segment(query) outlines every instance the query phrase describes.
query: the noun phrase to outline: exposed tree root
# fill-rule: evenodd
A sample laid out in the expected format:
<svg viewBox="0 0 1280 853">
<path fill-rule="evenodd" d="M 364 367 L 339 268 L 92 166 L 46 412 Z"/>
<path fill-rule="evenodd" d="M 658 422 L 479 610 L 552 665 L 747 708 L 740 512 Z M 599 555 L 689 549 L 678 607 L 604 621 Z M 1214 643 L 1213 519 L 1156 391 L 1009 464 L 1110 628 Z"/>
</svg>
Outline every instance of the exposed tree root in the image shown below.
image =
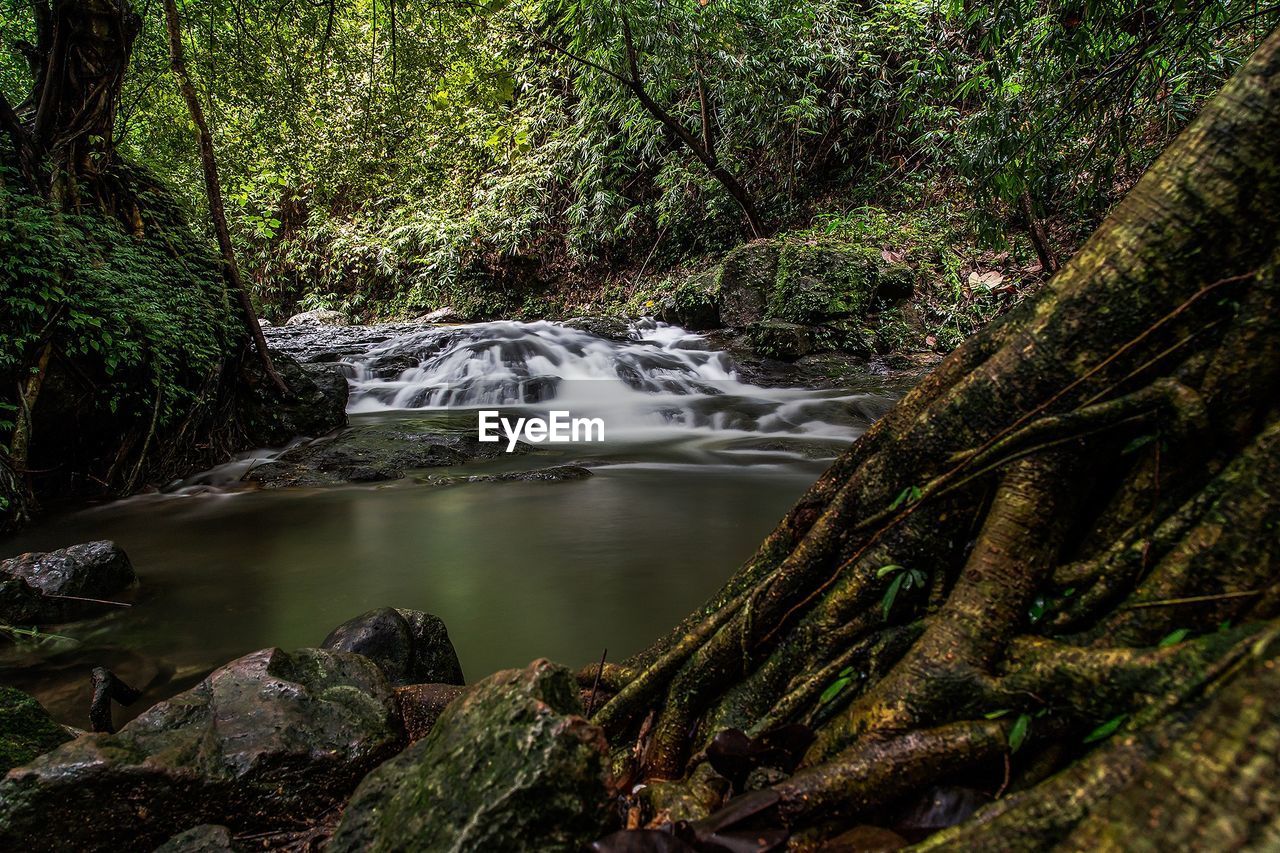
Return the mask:
<svg viewBox="0 0 1280 853">
<path fill-rule="evenodd" d="M 1280 722 L 1234 687 L 1246 660 L 1257 678 L 1273 678 L 1269 621 L 1280 615 L 1280 547 L 1275 508 L 1280 482 L 1280 270 L 1280 39 L 1269 40 L 1043 292 L 957 350 L 832 466 L 718 595 L 653 647 L 600 675 L 604 704 L 597 712 L 631 781 L 670 779 L 673 792 L 683 785 L 717 733 L 734 727 L 762 739 L 785 724 L 809 724 L 817 735 L 798 772 L 773 786 L 787 827 L 815 842 L 856 820 L 873 824 L 902 798 L 965 773 L 997 801 L 966 824 L 928 842 L 935 846 L 1029 849 L 1071 837 L 1105 846 L 1130 819 L 1103 804 L 1118 791 L 1141 813 L 1156 816 L 1160 781 L 1145 800 L 1134 780 L 1185 771 L 1200 787 L 1178 797 L 1186 812 L 1224 823 L 1209 833 L 1179 825 L 1168 829 L 1171 841 L 1269 840 L 1270 817 L 1255 815 L 1236 833 L 1228 816 L 1266 801 L 1276 762 L 1240 763 Z M 1243 721 L 1217 736 L 1195 714 L 1224 714 L 1229 706 Z M 1225 774 L 1243 777 L 1229 797 L 1205 787 Z M 1203 694 L 1222 686 L 1224 698 L 1204 711 Z M 1230 757 L 1235 769 L 1203 759 L 1206 754 Z M 589 688 L 597 666 L 579 676 Z"/>
</svg>

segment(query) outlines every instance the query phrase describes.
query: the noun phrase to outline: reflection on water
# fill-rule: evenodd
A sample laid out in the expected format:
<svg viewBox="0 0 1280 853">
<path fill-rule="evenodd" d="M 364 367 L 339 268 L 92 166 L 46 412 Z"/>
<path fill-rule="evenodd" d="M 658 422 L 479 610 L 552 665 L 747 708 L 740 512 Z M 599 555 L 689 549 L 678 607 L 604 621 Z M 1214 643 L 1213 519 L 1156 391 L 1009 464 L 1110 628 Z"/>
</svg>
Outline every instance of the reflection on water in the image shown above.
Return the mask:
<svg viewBox="0 0 1280 853">
<path fill-rule="evenodd" d="M 150 701 L 187 686 L 211 667 L 259 647 L 316 645 L 334 625 L 368 609 L 386 605 L 426 610 L 444 618 L 469 679 L 544 656 L 575 665 L 597 659 L 605 647 L 614 661 L 643 647 L 717 589 L 838 452 L 887 405 L 888 397 L 863 393 L 772 391 L 770 410 L 820 403 L 821 416 L 803 418 L 804 429 L 745 428 L 741 412 L 757 408 L 764 390 L 738 385 L 734 394 L 698 393 L 698 422 L 625 420 L 604 445 L 578 445 L 429 473 L 478 473 L 578 461 L 591 467 L 595 476 L 576 482 L 499 482 L 437 487 L 410 479 L 377 486 L 262 491 L 191 489 L 131 499 L 51 519 L 0 545 L 0 556 L 103 538 L 113 539 L 130 554 L 143 584 L 135 606 L 98 620 L 51 629 L 68 639 L 0 649 L 0 679 L 36 693 L 67 723 L 85 725 L 88 667 L 104 663 L 135 682 L 156 682 Z M 457 430 L 474 412 L 399 412 L 368 404 L 378 380 L 365 372 L 355 407 L 379 410 L 352 418 L 363 425 L 423 417 Z M 671 388 L 630 390 L 655 403 Z M 690 399 L 678 406 L 662 403 L 648 410 L 690 410 Z M 410 386 L 398 376 L 384 381 Z"/>
</svg>

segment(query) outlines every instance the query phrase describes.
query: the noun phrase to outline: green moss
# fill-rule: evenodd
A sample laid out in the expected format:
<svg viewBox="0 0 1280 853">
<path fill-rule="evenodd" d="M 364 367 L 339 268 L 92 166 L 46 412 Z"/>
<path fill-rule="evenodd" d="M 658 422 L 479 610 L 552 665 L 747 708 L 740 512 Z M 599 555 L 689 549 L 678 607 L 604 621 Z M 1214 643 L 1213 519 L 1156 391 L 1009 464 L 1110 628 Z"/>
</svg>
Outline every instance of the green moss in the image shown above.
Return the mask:
<svg viewBox="0 0 1280 853">
<path fill-rule="evenodd" d="M 93 424 L 95 436 L 147 434 L 153 422 L 157 436 L 184 421 L 197 420 L 229 355 L 237 350 L 242 337 L 241 323 L 224 290 L 221 262 L 207 237 L 198 233 L 152 176 L 117 162 L 112 168 L 118 214 L 87 204 L 77 212 L 66 212 L 42 198 L 24 191 L 0 152 L 0 315 L 5 319 L 0 341 L 0 436 L 8 436 L 14 428 L 18 387 L 26 380 L 47 344 L 74 387 L 59 395 L 46 384 L 41 393 L 73 408 L 81 424 Z M 14 500 L 0 498 L 0 517 Z M 106 471 L 82 472 L 106 480 Z M 104 456 L 115 448 L 89 451 Z"/>
<path fill-rule="evenodd" d="M 50 717 L 48 713 L 35 699 L 20 691 L 9 687 L 0 687 L 0 776 L 10 769 L 27 763 L 36 757 L 71 739 L 70 735 Z"/>
<path fill-rule="evenodd" d="M 815 329 L 806 326 L 775 320 L 767 320 L 753 325 L 747 335 L 747 341 L 755 353 L 761 356 L 783 360 L 794 360 L 814 351 L 817 347 L 815 340 Z"/>
<path fill-rule="evenodd" d="M 780 250 L 775 282 L 769 297 L 768 313 L 771 318 L 796 323 L 817 323 L 828 319 L 861 315 L 873 304 L 878 280 L 877 251 L 866 246 L 851 246 L 821 242 L 789 242 L 783 244 Z"/>
<path fill-rule="evenodd" d="M 114 412 L 135 410 L 139 418 L 150 418 L 158 390 L 161 397 L 159 427 L 186 413 L 238 337 L 237 322 L 223 291 L 220 263 L 208 241 L 192 230 L 185 218 L 145 174 L 122 171 L 121 182 L 133 186 L 139 217 L 136 233 L 128 233 L 117 218 L 89 209 L 77 214 L 61 213 L 42 199 L 16 190 L 10 173 L 0 167 L 0 311 L 7 319 L 0 355 L 0 376 L 15 377 L 34 359 L 33 351 L 47 339 L 89 377 L 103 381 L 88 405 L 100 405 Z"/>
</svg>

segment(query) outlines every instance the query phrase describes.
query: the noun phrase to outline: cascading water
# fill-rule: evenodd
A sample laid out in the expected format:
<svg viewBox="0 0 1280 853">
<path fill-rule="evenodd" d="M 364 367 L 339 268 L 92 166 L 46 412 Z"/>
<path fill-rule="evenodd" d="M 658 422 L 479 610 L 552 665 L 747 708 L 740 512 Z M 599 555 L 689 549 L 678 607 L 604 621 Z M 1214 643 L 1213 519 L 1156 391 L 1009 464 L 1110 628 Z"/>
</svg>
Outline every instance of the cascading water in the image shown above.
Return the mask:
<svg viewBox="0 0 1280 853">
<path fill-rule="evenodd" d="M 354 414 L 401 410 L 470 410 L 499 407 L 528 411 L 567 410 L 573 414 L 603 418 L 609 438 L 637 442 L 701 438 L 700 448 L 751 451 L 751 440 L 767 437 L 775 451 L 791 439 L 810 449 L 826 443 L 833 453 L 858 435 L 891 402 L 884 395 L 798 388 L 765 388 L 742 381 L 728 353 L 712 350 L 706 339 L 683 329 L 649 320 L 631 325 L 628 339 L 607 339 L 579 329 L 548 322 L 498 322 L 420 330 L 373 345 L 365 354 L 344 361 L 352 385 L 349 410 Z"/>
</svg>

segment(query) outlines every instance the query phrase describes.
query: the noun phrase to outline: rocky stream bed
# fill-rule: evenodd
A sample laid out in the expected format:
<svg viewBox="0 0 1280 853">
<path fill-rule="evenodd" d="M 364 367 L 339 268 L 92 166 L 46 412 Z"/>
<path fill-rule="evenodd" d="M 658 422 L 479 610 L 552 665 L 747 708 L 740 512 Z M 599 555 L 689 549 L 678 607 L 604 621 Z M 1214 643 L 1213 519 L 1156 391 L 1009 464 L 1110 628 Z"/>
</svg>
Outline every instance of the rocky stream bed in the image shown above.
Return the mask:
<svg viewBox="0 0 1280 853">
<path fill-rule="evenodd" d="M 0 662 L 4 679 L 41 697 L 58 718 L 12 686 L 0 693 L 0 847 L 31 850 L 466 849 L 570 849 L 618 829 L 603 734 L 583 716 L 592 698 L 564 667 L 538 658 L 536 643 L 521 643 L 480 664 L 515 664 L 468 685 L 444 619 L 390 599 L 332 628 L 318 647 L 268 646 L 211 667 L 208 649 L 174 648 L 188 641 L 162 618 L 150 645 L 117 639 L 175 603 L 154 544 L 127 550 L 101 539 L 0 561 L 0 623 L 12 626 Z M 721 549 L 711 536 L 685 565 L 711 563 L 699 580 L 647 616 L 636 636 L 655 633 L 710 592 L 811 478 L 898 395 L 915 375 L 836 353 L 784 362 L 758 356 L 728 330 L 702 337 L 659 323 L 596 322 L 352 327 L 298 325 L 268 330 L 280 364 L 298 392 L 293 410 L 255 413 L 275 445 L 175 483 L 158 492 L 72 516 L 9 545 L 51 543 L 70 533 L 153 528 L 185 513 L 201 525 L 232 512 L 242 537 L 261 527 L 255 513 L 306 500 L 312 525 L 324 525 L 314 507 L 330 502 L 422 507 L 437 528 L 451 512 L 502 517 L 503 500 L 517 500 L 521 512 L 548 501 L 563 526 L 619 489 L 619 506 L 650 503 L 645 495 L 686 488 L 706 525 L 707 483 L 743 498 L 723 510 L 734 545 Z M 513 454 L 476 438 L 474 413 L 480 405 L 539 412 L 554 404 L 601 412 L 617 437 L 598 448 L 518 446 Z M 603 841 L 598 849 L 767 849 L 779 840 L 767 833 L 735 840 L 731 823 L 688 828 L 661 847 L 626 847 L 635 839 Z M 319 639 L 318 621 L 385 594 L 366 588 L 349 600 L 323 576 L 302 630 L 273 633 Z M 644 609 L 629 591 L 665 582 L 642 573 L 633 587 L 605 588 L 628 615 Z M 537 526 L 514 537 L 528 548 L 521 565 L 540 566 Z M 603 490 L 579 505 L 554 496 L 595 481 Z M 483 552 L 482 534 L 463 527 L 463 547 Z M 258 634 L 233 628 L 229 650 Z M 650 527 L 637 541 L 682 536 Z M 619 536 L 603 515 L 600 542 Z M 596 607 L 588 593 L 564 612 Z M 578 663 L 596 656 L 591 645 L 577 650 Z M 618 558 L 587 551 L 587 564 Z M 327 537 L 303 523 L 298 535 Z M 769 496 L 753 503 L 744 487 Z M 485 494 L 488 505 L 457 496 Z M 195 611 L 174 618 L 199 622 Z"/>
</svg>

